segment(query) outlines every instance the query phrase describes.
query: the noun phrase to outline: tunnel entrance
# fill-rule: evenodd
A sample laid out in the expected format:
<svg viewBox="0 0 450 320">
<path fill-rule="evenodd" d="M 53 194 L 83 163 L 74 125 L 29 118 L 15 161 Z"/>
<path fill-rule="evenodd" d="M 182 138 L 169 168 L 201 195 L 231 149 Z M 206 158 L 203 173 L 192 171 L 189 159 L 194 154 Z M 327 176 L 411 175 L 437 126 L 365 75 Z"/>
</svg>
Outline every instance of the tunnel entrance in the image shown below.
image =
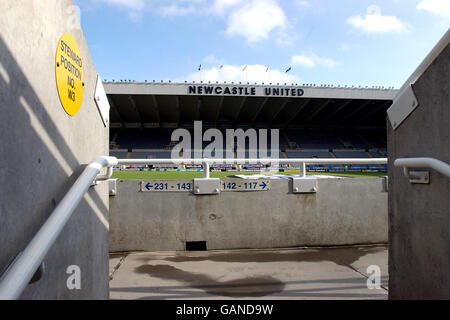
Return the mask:
<svg viewBox="0 0 450 320">
<path fill-rule="evenodd" d="M 187 241 L 186 244 L 186 251 L 207 251 L 207 248 L 206 241 Z"/>
</svg>

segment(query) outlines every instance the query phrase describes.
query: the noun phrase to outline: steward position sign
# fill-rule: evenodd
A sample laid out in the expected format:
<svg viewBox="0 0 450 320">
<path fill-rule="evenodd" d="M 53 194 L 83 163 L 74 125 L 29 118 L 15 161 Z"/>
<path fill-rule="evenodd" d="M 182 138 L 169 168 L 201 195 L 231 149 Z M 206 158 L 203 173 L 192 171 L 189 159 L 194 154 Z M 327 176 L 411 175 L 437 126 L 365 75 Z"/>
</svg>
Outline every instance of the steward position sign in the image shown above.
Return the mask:
<svg viewBox="0 0 450 320">
<path fill-rule="evenodd" d="M 84 87 L 84 74 L 82 57 L 77 42 L 71 34 L 66 33 L 59 40 L 56 52 L 55 63 L 55 69 L 56 83 L 59 97 L 62 105 L 67 114 L 73 116 L 77 114 L 81 106 L 83 97 Z"/>
</svg>

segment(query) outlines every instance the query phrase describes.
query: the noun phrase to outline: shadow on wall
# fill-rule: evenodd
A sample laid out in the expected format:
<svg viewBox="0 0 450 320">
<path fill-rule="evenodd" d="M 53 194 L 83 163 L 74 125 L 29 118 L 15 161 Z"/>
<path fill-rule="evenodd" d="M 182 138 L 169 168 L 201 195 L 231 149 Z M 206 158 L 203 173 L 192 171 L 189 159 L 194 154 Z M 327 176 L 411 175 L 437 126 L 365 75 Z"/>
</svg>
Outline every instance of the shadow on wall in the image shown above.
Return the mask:
<svg viewBox="0 0 450 320">
<path fill-rule="evenodd" d="M 84 169 L 49 114 L 63 109 L 61 105 L 44 105 L 36 92 L 27 79 L 34 76 L 26 71 L 27 66 L 20 67 L 0 34 L 0 166 L 0 242 L 2 246 L 0 256 L 0 273 L 18 253 L 24 249 L 80 174 Z M 52 248 L 44 260 L 46 271 L 43 278 L 26 289 L 22 298 L 44 299 L 61 298 L 89 298 L 97 289 L 92 287 L 99 282 L 88 278 L 99 275 L 94 272 L 86 272 L 86 281 L 82 281 L 82 289 L 69 292 L 66 286 L 67 275 L 66 271 L 67 265 L 76 264 L 83 270 L 100 270 L 98 259 L 93 254 L 94 243 L 99 241 L 99 228 L 107 230 L 98 217 L 86 212 L 95 212 L 104 216 L 107 222 L 108 210 L 95 190 L 90 190 L 88 196 L 84 198 Z M 55 80 L 50 78 L 48 87 L 54 86 L 54 94 L 57 95 Z M 39 57 L 30 57 L 30 63 L 39 63 Z M 44 96 L 53 90 L 42 90 L 39 96 Z M 106 248 L 105 255 L 109 246 L 106 240 L 106 244 L 96 244 Z M 107 280 L 108 272 L 106 264 L 105 276 Z"/>
</svg>

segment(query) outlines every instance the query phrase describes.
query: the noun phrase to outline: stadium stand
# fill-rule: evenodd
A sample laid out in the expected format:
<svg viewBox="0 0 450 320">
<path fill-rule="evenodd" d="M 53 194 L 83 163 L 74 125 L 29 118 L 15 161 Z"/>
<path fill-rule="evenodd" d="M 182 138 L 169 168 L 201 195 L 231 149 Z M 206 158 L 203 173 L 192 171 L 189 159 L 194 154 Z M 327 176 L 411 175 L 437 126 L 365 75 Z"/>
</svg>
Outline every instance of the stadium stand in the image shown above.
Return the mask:
<svg viewBox="0 0 450 320">
<path fill-rule="evenodd" d="M 333 153 L 335 154 L 337 158 L 370 158 L 370 156 L 364 151 L 366 150 L 356 150 L 358 149 L 350 150 L 345 150 L 333 149 Z"/>
<path fill-rule="evenodd" d="M 371 148 L 375 148 L 379 149 L 386 150 L 387 140 L 386 135 L 386 131 L 384 130 L 367 130 L 361 132 L 362 137 L 366 140 L 369 145 L 369 149 Z"/>
<path fill-rule="evenodd" d="M 276 155 L 282 158 L 366 158 L 386 156 L 386 123 L 385 114 L 395 94 L 395 90 L 379 90 L 339 88 L 325 89 L 319 92 L 319 97 L 304 98 L 298 97 L 265 96 L 263 91 L 253 96 L 243 96 L 209 95 L 204 93 L 192 95 L 192 88 L 196 84 L 148 83 L 137 85 L 131 84 L 105 83 L 106 92 L 111 103 L 111 122 L 110 143 L 111 155 L 118 150 L 127 150 L 130 158 L 170 158 L 172 149 L 178 142 L 171 142 L 171 133 L 177 128 L 187 129 L 192 137 L 191 148 L 194 148 L 194 121 L 202 121 L 203 132 L 210 128 L 219 129 L 226 141 L 226 129 L 279 129 L 279 151 Z M 239 146 L 235 142 L 234 153 L 242 148 L 249 148 L 249 146 Z M 202 149 L 211 143 L 208 141 L 202 141 Z M 257 91 L 264 88 L 257 86 L 251 89 Z M 245 150 L 245 158 L 250 156 L 249 150 Z M 194 155 L 184 153 L 183 157 L 188 158 Z M 271 149 L 269 137 L 267 148 Z M 115 154 L 125 155 L 125 152 Z M 223 89 L 226 85 L 219 85 Z"/>
<path fill-rule="evenodd" d="M 332 158 L 332 156 L 329 151 L 328 149 L 306 149 L 304 150 L 286 150 L 286 155 L 287 153 L 288 158 Z"/>
<path fill-rule="evenodd" d="M 126 149 L 117 149 L 115 150 L 110 150 L 110 156 L 113 156 L 120 159 L 124 159 L 127 158 L 128 150 Z"/>
<path fill-rule="evenodd" d="M 171 151 L 169 150 L 157 149 L 133 149 L 131 155 L 131 159 L 167 159 L 171 158 Z"/>
<path fill-rule="evenodd" d="M 116 145 L 118 145 L 120 149 L 152 149 L 159 150 L 167 148 L 170 144 L 171 130 L 151 130 L 130 129 L 126 130 L 119 130 L 116 140 Z"/>
<path fill-rule="evenodd" d="M 286 136 L 289 138 L 290 144 L 286 141 L 287 148 L 292 148 L 294 145 L 296 148 L 313 149 L 325 149 L 342 148 L 341 142 L 337 139 L 336 135 L 331 132 L 319 130 L 312 131 L 299 129 L 300 130 L 289 130 L 285 132 Z"/>
<path fill-rule="evenodd" d="M 369 149 L 369 153 L 375 158 L 378 158 L 387 157 L 387 153 L 386 150 L 373 148 L 371 149 Z"/>
<path fill-rule="evenodd" d="M 369 147 L 369 144 L 362 138 L 360 134 L 354 131 L 343 131 L 338 133 L 338 136 L 340 140 L 341 140 L 344 147 L 344 148 L 365 149 Z"/>
<path fill-rule="evenodd" d="M 278 156 L 284 158 L 284 150 L 288 158 L 331 158 L 334 156 L 338 158 L 355 158 L 386 157 L 386 146 L 380 139 L 383 135 L 376 131 L 373 132 L 369 131 L 361 132 L 344 130 L 346 131 L 294 129 L 283 131 L 280 132 L 280 150 Z M 120 130 L 110 132 L 116 137 L 115 142 L 111 141 L 111 149 L 110 154 L 120 158 L 126 158 L 129 151 L 132 159 L 145 158 L 171 158 L 171 150 L 176 143 L 171 141 L 171 136 L 172 130 L 134 129 Z M 203 141 L 201 146 L 204 148 L 211 142 Z M 249 158 L 250 154 L 248 148 L 245 151 L 245 157 Z M 268 156 L 270 156 L 270 139 L 268 139 Z M 237 146 L 235 142 L 234 152 L 236 152 L 242 146 Z M 192 140 L 194 135 L 192 129 L 188 129 L 191 133 Z M 191 141 L 191 147 L 194 148 L 194 141 Z M 223 128 L 222 132 L 225 138 L 225 131 Z"/>
</svg>

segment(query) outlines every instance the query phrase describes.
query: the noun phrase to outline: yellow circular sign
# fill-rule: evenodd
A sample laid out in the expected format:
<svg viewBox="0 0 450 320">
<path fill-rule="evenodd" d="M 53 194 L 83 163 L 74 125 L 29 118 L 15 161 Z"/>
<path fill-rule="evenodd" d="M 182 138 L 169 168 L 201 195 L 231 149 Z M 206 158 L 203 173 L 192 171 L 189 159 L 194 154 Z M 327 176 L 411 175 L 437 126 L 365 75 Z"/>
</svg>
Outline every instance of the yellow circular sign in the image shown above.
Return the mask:
<svg viewBox="0 0 450 320">
<path fill-rule="evenodd" d="M 84 77 L 83 62 L 80 50 L 76 41 L 72 35 L 66 32 L 59 40 L 56 52 L 55 63 L 55 69 L 56 83 L 59 97 L 62 105 L 67 114 L 73 116 L 78 113 L 82 103 L 84 88 Z"/>
</svg>

